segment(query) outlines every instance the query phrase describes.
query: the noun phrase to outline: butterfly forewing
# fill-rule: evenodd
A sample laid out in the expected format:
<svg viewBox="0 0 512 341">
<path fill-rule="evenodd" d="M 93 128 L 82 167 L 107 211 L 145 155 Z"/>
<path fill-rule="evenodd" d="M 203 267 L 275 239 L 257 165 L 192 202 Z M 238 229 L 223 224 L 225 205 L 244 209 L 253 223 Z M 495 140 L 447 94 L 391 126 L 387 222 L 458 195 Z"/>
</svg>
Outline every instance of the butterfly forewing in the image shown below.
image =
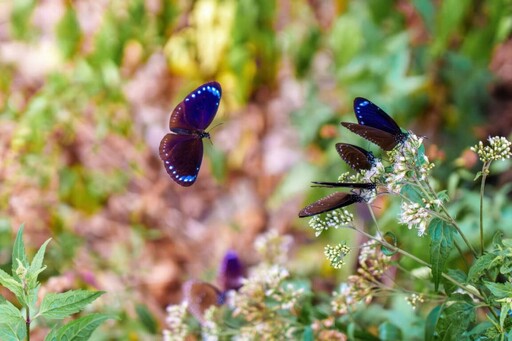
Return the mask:
<svg viewBox="0 0 512 341">
<path fill-rule="evenodd" d="M 354 145 L 342 143 L 336 144 L 336 149 L 341 158 L 352 168 L 358 172 L 362 170 L 367 170 L 371 169 L 375 162 L 375 158 L 372 153 L 364 149 Z"/>
<path fill-rule="evenodd" d="M 163 160 L 166 171 L 173 180 L 179 184 L 186 187 L 191 186 L 196 180 L 201 165 L 203 154 L 203 144 L 202 140 L 193 135 L 180 135 L 171 133 L 164 136 L 161 142 L 159 150 L 160 152 L 160 158 Z"/>
<path fill-rule="evenodd" d="M 386 113 L 379 107 L 370 101 L 364 98 L 358 97 L 354 99 L 354 111 L 359 124 L 376 128 L 384 131 L 394 135 L 401 133 L 401 130 L 397 123 Z"/>
<path fill-rule="evenodd" d="M 195 317 L 202 323 L 204 323 L 204 314 L 207 309 L 214 305 L 219 306 L 223 304 L 224 296 L 221 291 L 209 283 L 195 280 L 190 280 L 185 283 L 183 288 L 185 300 L 188 302 L 188 308 L 191 314 Z"/>
<path fill-rule="evenodd" d="M 299 217 L 307 217 L 330 211 L 336 209 L 350 205 L 354 203 L 363 201 L 362 197 L 356 194 L 346 193 L 340 192 L 336 192 L 325 197 L 307 206 L 299 212 Z"/>
<path fill-rule="evenodd" d="M 169 125 L 171 132 L 175 128 L 194 130 L 204 130 L 211 124 L 219 107 L 222 91 L 219 83 L 215 82 L 210 82 L 202 85 L 189 94 L 174 110 L 171 116 Z"/>
</svg>

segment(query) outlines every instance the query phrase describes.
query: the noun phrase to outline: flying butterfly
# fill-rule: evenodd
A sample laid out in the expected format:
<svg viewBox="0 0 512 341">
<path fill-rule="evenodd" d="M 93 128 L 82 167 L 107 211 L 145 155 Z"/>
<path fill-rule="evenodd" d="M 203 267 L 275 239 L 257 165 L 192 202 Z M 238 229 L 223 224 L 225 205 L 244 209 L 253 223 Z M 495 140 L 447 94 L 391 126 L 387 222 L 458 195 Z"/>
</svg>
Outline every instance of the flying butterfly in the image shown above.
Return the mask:
<svg viewBox="0 0 512 341">
<path fill-rule="evenodd" d="M 407 138 L 408 134 L 403 132 L 401 129 L 393 119 L 379 107 L 365 98 L 357 97 L 354 101 L 354 110 L 359 124 L 344 122 L 340 123 L 348 129 L 380 147 L 384 150 L 389 151 L 395 148 L 398 144 L 402 144 Z"/>
<path fill-rule="evenodd" d="M 366 150 L 360 147 L 351 144 L 341 143 L 337 143 L 335 147 L 337 151 L 340 156 L 350 167 L 359 172 L 362 170 L 369 170 L 376 164 L 376 159 L 372 152 Z"/>
<path fill-rule="evenodd" d="M 233 251 L 227 251 L 223 259 L 219 270 L 218 279 L 221 285 L 221 289 L 207 282 L 196 280 L 189 280 L 185 282 L 183 287 L 184 297 L 188 304 L 188 308 L 191 314 L 202 324 L 205 322 L 204 315 L 207 309 L 214 305 L 221 306 L 226 301 L 226 293 L 230 290 L 238 290 L 242 285 L 242 279 L 244 275 L 244 267 L 239 258 L 237 253 Z"/>
<path fill-rule="evenodd" d="M 203 138 L 210 138 L 210 134 L 204 130 L 210 125 L 214 118 L 219 106 L 222 92 L 220 84 L 216 82 L 209 82 L 200 86 L 185 97 L 185 99 L 177 105 L 171 114 L 169 124 L 170 133 L 166 134 L 160 143 L 159 154 L 170 177 L 179 185 L 187 187 L 192 185 L 196 181 L 203 157 Z"/>
<path fill-rule="evenodd" d="M 329 195 L 309 205 L 302 209 L 299 213 L 300 218 L 313 216 L 319 214 L 340 208 L 359 202 L 366 201 L 364 197 L 358 194 L 350 193 L 337 192 Z"/>
</svg>

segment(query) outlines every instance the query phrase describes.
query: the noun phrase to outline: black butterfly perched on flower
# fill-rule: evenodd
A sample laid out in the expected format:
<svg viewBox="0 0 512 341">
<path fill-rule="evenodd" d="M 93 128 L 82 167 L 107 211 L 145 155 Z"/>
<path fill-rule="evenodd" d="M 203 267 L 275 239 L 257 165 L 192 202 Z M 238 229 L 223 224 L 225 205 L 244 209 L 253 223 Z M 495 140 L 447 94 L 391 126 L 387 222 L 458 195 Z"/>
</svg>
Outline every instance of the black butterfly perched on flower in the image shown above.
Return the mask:
<svg viewBox="0 0 512 341">
<path fill-rule="evenodd" d="M 319 214 L 340 208 L 345 207 L 358 202 L 363 202 L 367 200 L 359 194 L 351 193 L 336 192 L 329 195 L 309 205 L 302 209 L 299 213 L 300 218 L 313 216 Z"/>
<path fill-rule="evenodd" d="M 389 151 L 393 149 L 399 144 L 404 143 L 408 136 L 408 134 L 402 131 L 395 121 L 379 107 L 365 98 L 357 97 L 354 101 L 354 111 L 359 124 L 344 122 L 340 123 L 348 129 L 380 147 L 385 151 Z"/>
<path fill-rule="evenodd" d="M 376 159 L 372 152 L 366 150 L 360 147 L 351 144 L 341 143 L 337 143 L 335 147 L 337 151 L 340 156 L 350 167 L 359 172 L 362 170 L 369 170 L 375 165 Z"/>
<path fill-rule="evenodd" d="M 212 306 L 220 306 L 225 303 L 226 297 L 226 293 L 230 290 L 237 290 L 241 287 L 244 274 L 244 268 L 236 252 L 232 251 L 227 251 L 223 259 L 219 270 L 218 279 L 221 285 L 221 289 L 207 282 L 196 280 L 190 280 L 186 281 L 183 287 L 184 297 L 188 304 L 188 308 L 190 312 L 200 323 L 204 323 L 204 313 Z"/>
<path fill-rule="evenodd" d="M 210 138 L 210 134 L 204 130 L 212 123 L 219 106 L 222 92 L 220 84 L 216 82 L 210 82 L 200 86 L 192 92 L 181 102 L 177 105 L 171 114 L 169 124 L 170 133 L 165 135 L 160 144 L 159 151 L 160 158 L 163 160 L 165 168 L 170 177 L 181 186 L 191 186 L 196 180 L 201 165 L 203 154 L 203 138 Z"/>
</svg>

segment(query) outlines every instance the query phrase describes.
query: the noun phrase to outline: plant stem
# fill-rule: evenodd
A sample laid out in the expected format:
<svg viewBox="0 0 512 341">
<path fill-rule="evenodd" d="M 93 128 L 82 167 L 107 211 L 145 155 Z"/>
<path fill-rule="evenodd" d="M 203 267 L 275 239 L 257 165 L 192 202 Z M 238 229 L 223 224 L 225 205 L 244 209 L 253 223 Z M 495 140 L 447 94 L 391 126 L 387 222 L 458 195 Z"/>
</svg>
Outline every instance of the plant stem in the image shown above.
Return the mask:
<svg viewBox="0 0 512 341">
<path fill-rule="evenodd" d="M 483 255 L 484 249 L 484 238 L 483 233 L 484 229 L 483 224 L 483 208 L 484 190 L 485 186 L 486 178 L 489 172 L 489 170 L 490 162 L 484 162 L 484 164 L 482 170 L 482 178 L 480 192 L 480 246 L 480 254 Z"/>
<path fill-rule="evenodd" d="M 30 315 L 30 308 L 27 304 L 26 309 L 26 337 L 27 341 L 30 341 L 30 322 L 31 324 Z"/>
<path fill-rule="evenodd" d="M 389 249 L 399 253 L 414 260 L 420 264 L 429 268 L 431 268 L 431 265 L 419 258 L 409 253 L 408 252 L 390 244 L 383 240 L 381 240 L 353 226 L 354 229 L 369 238 L 376 241 L 385 247 Z M 458 281 L 447 274 L 443 272 L 442 275 L 443 277 L 462 289 L 473 295 L 483 301 L 484 301 L 484 297 L 477 291 L 471 288 L 466 286 Z"/>
</svg>

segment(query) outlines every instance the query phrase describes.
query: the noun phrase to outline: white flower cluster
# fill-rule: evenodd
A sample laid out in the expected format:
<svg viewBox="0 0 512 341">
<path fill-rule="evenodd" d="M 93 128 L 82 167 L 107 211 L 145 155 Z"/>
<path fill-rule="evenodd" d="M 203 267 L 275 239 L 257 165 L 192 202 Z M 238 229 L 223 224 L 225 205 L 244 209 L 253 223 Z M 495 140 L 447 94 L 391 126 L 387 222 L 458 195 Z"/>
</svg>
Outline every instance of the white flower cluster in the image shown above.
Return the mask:
<svg viewBox="0 0 512 341">
<path fill-rule="evenodd" d="M 408 225 L 408 229 L 416 228 L 418 232 L 418 236 L 424 236 L 425 232 L 431 217 L 429 211 L 418 203 L 411 203 L 403 201 L 401 208 L 401 214 L 399 219 L 399 223 Z"/>
<path fill-rule="evenodd" d="M 187 313 L 187 309 L 188 305 L 186 301 L 178 305 L 171 305 L 166 308 L 167 313 L 166 322 L 168 328 L 163 331 L 163 337 L 164 341 L 178 341 L 185 340 L 189 330 L 185 320 Z"/>
<path fill-rule="evenodd" d="M 326 245 L 324 249 L 324 253 L 326 257 L 330 262 L 332 267 L 336 269 L 339 269 L 345 264 L 344 257 L 350 253 L 351 249 L 348 245 L 344 244 L 339 244 L 335 246 Z"/>
<path fill-rule="evenodd" d="M 488 137 L 489 146 L 484 146 L 482 140 L 476 145 L 470 148 L 473 151 L 477 153 L 479 157 L 482 162 L 486 162 L 500 160 L 504 160 L 509 158 L 512 156 L 511 147 L 512 143 L 504 137 L 494 136 L 496 137 Z"/>
<path fill-rule="evenodd" d="M 259 255 L 261 256 L 263 261 L 272 264 L 283 264 L 287 261 L 288 257 L 288 253 L 290 248 L 293 241 L 292 237 L 287 235 L 280 235 L 277 230 L 272 229 L 267 232 L 257 237 L 254 243 L 254 246 Z"/>
<path fill-rule="evenodd" d="M 413 309 L 416 309 L 418 305 L 424 302 L 424 298 L 423 295 L 414 293 L 404 299 L 411 305 Z"/>
<path fill-rule="evenodd" d="M 354 216 L 349 212 L 346 209 L 342 208 L 327 213 L 323 219 L 318 215 L 311 218 L 309 222 L 310 227 L 315 230 L 315 236 L 318 237 L 324 230 L 328 230 L 330 228 L 338 228 L 345 225 L 349 225 L 353 220 Z"/>
</svg>

